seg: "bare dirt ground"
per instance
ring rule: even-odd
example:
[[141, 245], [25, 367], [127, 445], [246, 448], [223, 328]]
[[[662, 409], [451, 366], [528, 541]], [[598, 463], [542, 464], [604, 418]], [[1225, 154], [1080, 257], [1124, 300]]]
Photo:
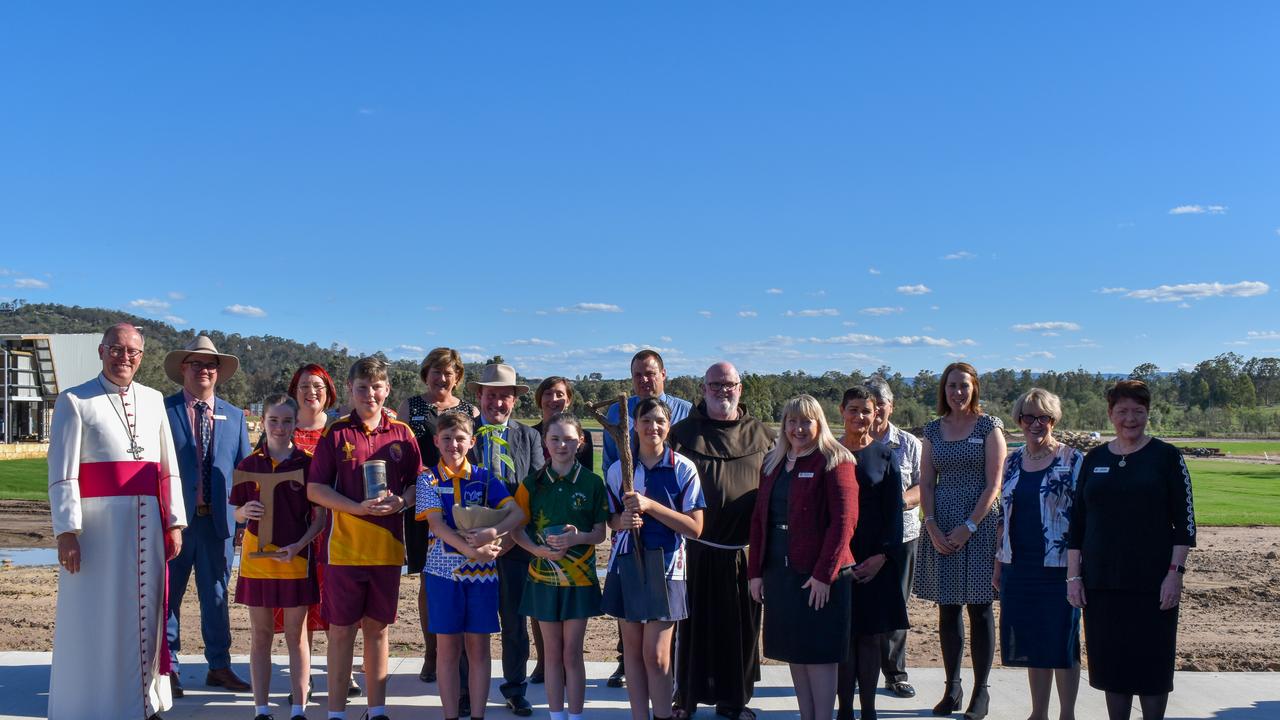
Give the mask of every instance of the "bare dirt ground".
[[[1192, 553], [1179, 629], [1178, 666], [1180, 670], [1219, 671], [1280, 671], [1280, 532], [1277, 527], [1200, 528], [1198, 547]], [[58, 572], [54, 567], [4, 567], [0, 569], [0, 650], [51, 651]], [[46, 502], [0, 501], [0, 547], [53, 547]], [[913, 626], [909, 634], [909, 665], [934, 668], [941, 663], [936, 637], [937, 618], [934, 606], [913, 598], [909, 610]], [[392, 654], [411, 657], [422, 652], [417, 609], [418, 579], [406, 578], [401, 584], [400, 618], [392, 629]], [[617, 637], [614, 621], [598, 617], [589, 623], [586, 652], [588, 660], [608, 661], [614, 658]], [[195, 591], [191, 587], [181, 609], [188, 632], [184, 652], [200, 653]], [[232, 605], [233, 653], [248, 653], [248, 618], [244, 606]], [[323, 633], [316, 636], [315, 653], [323, 654], [325, 646]]]

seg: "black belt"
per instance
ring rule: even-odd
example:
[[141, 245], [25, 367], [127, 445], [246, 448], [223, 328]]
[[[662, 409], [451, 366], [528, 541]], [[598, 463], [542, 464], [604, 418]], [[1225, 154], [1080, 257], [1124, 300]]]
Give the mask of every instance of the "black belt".
[[211, 515], [211, 507], [207, 505], [198, 505], [196, 509], [196, 516], [207, 516]]

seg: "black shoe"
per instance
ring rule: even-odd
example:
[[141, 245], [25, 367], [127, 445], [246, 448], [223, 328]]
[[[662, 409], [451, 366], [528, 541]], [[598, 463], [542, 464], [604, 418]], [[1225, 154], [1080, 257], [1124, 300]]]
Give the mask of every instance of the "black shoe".
[[171, 672], [169, 675], [172, 697], [176, 699], [184, 697], [184, 690], [181, 684], [179, 673], [175, 672]]
[[617, 667], [607, 680], [606, 685], [611, 688], [620, 688], [625, 687], [625, 673], [623, 663], [619, 663]]
[[459, 697], [458, 710], [458, 717], [469, 717], [471, 714], [471, 704], [469, 695], [463, 695]]
[[424, 666], [424, 668], [419, 672], [418, 679], [424, 683], [432, 683], [436, 682], [437, 678], [436, 672]]
[[274, 715], [267, 713], [262, 713], [264, 714], [259, 714], [255, 716], [254, 720], [274, 720]]
[[979, 685], [975, 689], [971, 697], [970, 702], [964, 714], [965, 720], [981, 720], [986, 717], [988, 713], [989, 697], [987, 685]]
[[[307, 702], [313, 702], [314, 687], [313, 683], [308, 683], [306, 695]], [[294, 697], [291, 691], [287, 696], [287, 704], [292, 705], [294, 704]]]
[[533, 709], [531, 705], [524, 696], [514, 696], [506, 699], [506, 707], [513, 712], [516, 716], [523, 717], [528, 717], [532, 715]]
[[545, 680], [545, 672], [536, 670], [529, 676], [528, 680], [530, 684], [544, 684]]
[[936, 716], [948, 715], [959, 710], [963, 700], [963, 690], [960, 681], [946, 683], [946, 691], [942, 699], [932, 710], [932, 714]]
[[915, 697], [916, 691], [912, 685], [906, 681], [900, 681], [896, 682], [891, 682], [886, 684], [886, 689], [899, 698], [910, 698]]
[[292, 717], [291, 720], [307, 720], [306, 716], [304, 714], [300, 714]]

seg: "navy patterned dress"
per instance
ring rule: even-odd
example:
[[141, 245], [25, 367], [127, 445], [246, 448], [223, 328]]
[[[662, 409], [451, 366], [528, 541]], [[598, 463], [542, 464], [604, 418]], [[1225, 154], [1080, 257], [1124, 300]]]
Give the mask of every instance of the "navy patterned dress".
[[[980, 416], [968, 436], [958, 441], [944, 441], [940, 419], [925, 425], [924, 434], [932, 445], [932, 456], [923, 458], [923, 462], [932, 463], [937, 472], [934, 499], [934, 521], [943, 535], [962, 524], [970, 517], [986, 485], [986, 444], [989, 434], [1003, 426], [999, 418], [985, 414]], [[998, 523], [997, 512], [989, 512], [961, 550], [949, 555], [940, 555], [923, 533], [918, 549], [914, 591], [917, 597], [941, 604], [991, 604], [996, 597], [992, 583]]]

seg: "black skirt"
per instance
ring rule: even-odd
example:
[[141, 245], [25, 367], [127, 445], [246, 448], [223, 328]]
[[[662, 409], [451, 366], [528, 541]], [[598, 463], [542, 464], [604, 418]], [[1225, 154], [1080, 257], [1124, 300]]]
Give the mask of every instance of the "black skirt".
[[851, 631], [854, 636], [871, 635], [910, 628], [905, 599], [902, 594], [900, 582], [900, 568], [904, 557], [900, 546], [895, 552], [886, 553], [886, 561], [874, 578], [868, 583], [852, 583]]
[[795, 572], [784, 561], [787, 544], [785, 531], [770, 530], [769, 548], [763, 575], [763, 652], [766, 657], [783, 662], [802, 664], [827, 664], [847, 661], [850, 642], [852, 603], [852, 575], [848, 568], [843, 570], [831, 586], [829, 600], [820, 610], [809, 607], [809, 590], [801, 587], [809, 578], [810, 574]]
[[1178, 612], [1178, 608], [1159, 610], [1159, 591], [1131, 591], [1087, 589], [1084, 621], [1090, 686], [1103, 691], [1135, 695], [1155, 695], [1171, 692], [1173, 688]]

